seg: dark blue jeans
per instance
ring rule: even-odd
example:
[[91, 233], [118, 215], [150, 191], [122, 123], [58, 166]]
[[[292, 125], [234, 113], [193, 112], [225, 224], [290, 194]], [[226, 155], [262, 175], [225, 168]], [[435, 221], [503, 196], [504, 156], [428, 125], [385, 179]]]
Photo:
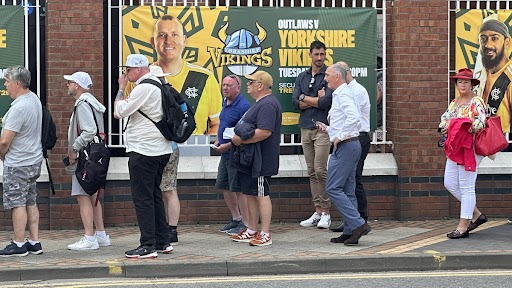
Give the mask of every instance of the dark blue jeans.
[[170, 239], [167, 230], [167, 225], [164, 205], [160, 188], [163, 170], [169, 159], [170, 154], [158, 156], [147, 156], [134, 152], [129, 152], [129, 162], [128, 162], [130, 178], [130, 183], [132, 195], [132, 199], [135, 206], [136, 214], [139, 227], [141, 233], [140, 240], [140, 245], [168, 244]]
[[359, 141], [352, 141], [338, 144], [338, 146], [329, 159], [327, 180], [326, 187], [327, 193], [333, 203], [344, 218], [344, 229], [343, 234], [350, 235], [357, 228], [365, 223], [364, 219], [360, 215], [357, 209], [357, 200], [355, 194], [355, 177], [357, 165], [361, 151], [361, 146]]

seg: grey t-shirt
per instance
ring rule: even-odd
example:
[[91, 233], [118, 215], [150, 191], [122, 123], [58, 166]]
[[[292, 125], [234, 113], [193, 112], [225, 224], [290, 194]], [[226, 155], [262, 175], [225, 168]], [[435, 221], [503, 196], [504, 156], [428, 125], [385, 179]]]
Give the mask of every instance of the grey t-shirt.
[[30, 91], [30, 92], [20, 96], [13, 101], [10, 108], [5, 115], [3, 119], [3, 131], [8, 130], [16, 132], [9, 149], [5, 156], [4, 165], [8, 167], [18, 167], [38, 164], [43, 161], [41, 138], [42, 116], [42, 108], [41, 103], [37, 95]]

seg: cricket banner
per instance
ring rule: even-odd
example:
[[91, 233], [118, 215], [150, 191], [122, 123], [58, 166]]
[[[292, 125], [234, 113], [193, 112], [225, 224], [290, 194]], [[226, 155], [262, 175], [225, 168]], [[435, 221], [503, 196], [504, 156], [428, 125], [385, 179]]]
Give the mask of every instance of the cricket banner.
[[11, 100], [4, 85], [4, 72], [7, 67], [17, 65], [24, 65], [24, 28], [23, 7], [19, 6], [0, 6], [0, 128], [2, 122], [1, 120], [10, 107]]
[[[352, 69], [353, 76], [367, 89], [371, 99], [372, 107], [371, 128], [376, 128], [376, 73], [377, 57], [376, 46], [377, 14], [375, 8], [311, 8], [269, 7], [174, 7], [152, 6], [127, 6], [123, 8], [122, 31], [122, 62], [129, 54], [139, 53], [147, 56], [150, 63], [156, 62], [158, 56], [150, 41], [156, 20], [163, 15], [171, 15], [177, 17], [183, 24], [187, 40], [186, 47], [181, 55], [185, 61], [210, 69], [220, 84], [224, 76], [234, 74], [242, 76], [262, 70], [271, 74], [273, 78], [273, 93], [278, 97], [283, 109], [282, 133], [300, 133], [298, 127], [299, 111], [294, 109], [292, 103], [292, 95], [296, 78], [300, 73], [310, 67], [309, 46], [313, 40], [323, 41], [327, 48], [325, 65], [331, 65], [339, 61], [345, 61]], [[244, 77], [241, 90], [248, 100], [252, 101], [246, 90]]]
[[512, 79], [512, 70], [510, 33], [512, 33], [512, 10], [497, 10], [463, 9], [456, 11], [455, 42], [455, 65], [456, 71], [467, 67], [473, 70], [475, 78], [479, 78], [480, 84], [474, 88], [475, 93], [483, 98], [488, 105], [490, 115], [500, 115], [503, 132], [510, 132], [512, 103], [512, 87], [510, 83]]

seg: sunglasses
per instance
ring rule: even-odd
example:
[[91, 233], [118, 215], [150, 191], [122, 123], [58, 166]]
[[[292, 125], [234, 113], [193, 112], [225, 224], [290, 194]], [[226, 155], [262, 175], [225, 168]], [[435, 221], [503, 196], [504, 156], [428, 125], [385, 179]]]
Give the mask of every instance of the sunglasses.
[[309, 88], [312, 88], [315, 83], [315, 78], [313, 77], [311, 77], [310, 84], [309, 83]]
[[76, 84], [76, 82], [69, 80], [67, 81], [67, 85], [70, 85], [74, 83]]
[[254, 83], [261, 83], [263, 82], [252, 80], [251, 80], [247, 82], [247, 86], [249, 86], [253, 84]]
[[136, 68], [130, 67], [125, 67], [124, 69], [123, 67], [122, 74], [126, 74], [129, 73], [130, 69], [131, 70]]
[[229, 75], [226, 76], [228, 77], [235, 80], [240, 87], [240, 83], [237, 76], [233, 74]]

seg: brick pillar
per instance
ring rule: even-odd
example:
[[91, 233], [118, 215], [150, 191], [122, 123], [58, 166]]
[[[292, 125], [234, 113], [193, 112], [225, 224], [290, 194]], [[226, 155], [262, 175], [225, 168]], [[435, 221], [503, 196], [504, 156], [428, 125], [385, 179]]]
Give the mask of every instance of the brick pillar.
[[387, 99], [388, 131], [394, 144], [394, 153], [399, 168], [398, 187], [398, 217], [403, 218], [438, 218], [449, 214], [448, 195], [443, 186], [442, 179], [445, 162], [444, 150], [437, 147], [438, 136], [437, 128], [441, 115], [447, 107], [448, 81], [448, 5], [446, 0], [400, 0], [387, 4], [387, 69]]
[[75, 100], [67, 94], [67, 87], [63, 75], [71, 74], [77, 71], [85, 71], [91, 75], [93, 83], [91, 93], [97, 97], [99, 101], [103, 102], [103, 15], [103, 1], [75, 0], [64, 1], [60, 0], [47, 0], [46, 4], [47, 14], [46, 20], [47, 98], [48, 108], [51, 112], [57, 125], [57, 131], [58, 141], [50, 156], [53, 177], [56, 187], [56, 195], [50, 197], [50, 217], [48, 227], [40, 227], [44, 229], [52, 228], [57, 229], [66, 226], [82, 227], [76, 199], [70, 198], [70, 176], [66, 175], [62, 160], [67, 155], [67, 134], [69, 123]]

